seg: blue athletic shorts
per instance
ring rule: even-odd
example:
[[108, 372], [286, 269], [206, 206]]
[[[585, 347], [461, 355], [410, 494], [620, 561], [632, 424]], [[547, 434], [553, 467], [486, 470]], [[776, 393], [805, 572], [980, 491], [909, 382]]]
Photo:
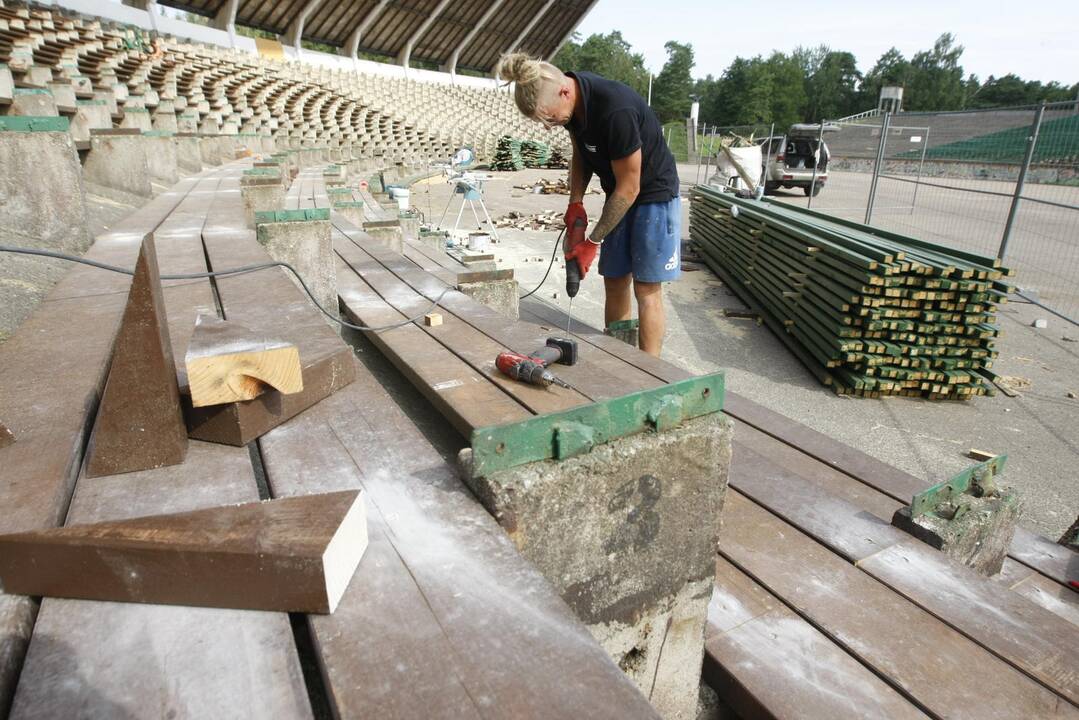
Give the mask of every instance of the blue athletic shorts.
[[600, 275], [610, 278], [618, 278], [632, 273], [635, 280], [643, 282], [664, 282], [676, 280], [680, 274], [680, 261], [681, 217], [680, 198], [676, 197], [668, 201], [639, 204], [631, 208], [616, 227], [602, 242], [598, 266]]

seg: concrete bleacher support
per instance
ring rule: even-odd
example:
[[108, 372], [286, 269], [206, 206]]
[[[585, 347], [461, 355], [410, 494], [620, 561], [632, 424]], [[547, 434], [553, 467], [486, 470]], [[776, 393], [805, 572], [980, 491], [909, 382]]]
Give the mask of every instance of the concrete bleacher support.
[[7, 109], [7, 114], [19, 116], [48, 117], [57, 115], [58, 111], [56, 103], [51, 93], [44, 89], [28, 88], [15, 88], [10, 104]]
[[385, 220], [371, 220], [362, 222], [362, 229], [373, 237], [387, 244], [394, 252], [401, 253], [403, 250], [403, 236], [400, 222], [396, 219], [389, 219]]
[[[255, 214], [255, 225], [258, 241], [275, 260], [288, 263], [303, 277], [320, 305], [328, 312], [337, 315], [338, 301], [336, 274], [336, 256], [333, 249], [328, 209], [323, 208], [302, 210], [281, 210]], [[297, 279], [289, 273], [290, 279], [299, 286]]]
[[192, 173], [201, 172], [203, 165], [200, 149], [200, 142], [198, 136], [177, 134], [173, 136], [176, 147], [178, 168], [184, 173]]
[[153, 195], [153, 185], [148, 154], [150, 147], [138, 130], [91, 130], [90, 147], [83, 164], [83, 177], [89, 191], [136, 206]]
[[[0, 132], [0, 232], [6, 244], [26, 246], [82, 255], [89, 244], [84, 187], [82, 183], [78, 155], [70, 135], [65, 132]], [[5, 287], [5, 302], [0, 305], [0, 336], [6, 336], [24, 319], [67, 269], [63, 263], [45, 258], [4, 254], [0, 263], [0, 286]]]
[[141, 140], [147, 147], [146, 151], [148, 167], [152, 182], [164, 186], [170, 186], [179, 181], [179, 166], [177, 145], [171, 133], [156, 131], [152, 131], [143, 134]]
[[458, 290], [480, 303], [495, 310], [501, 314], [513, 320], [519, 319], [519, 289], [518, 282], [514, 279], [495, 279], [475, 282], [463, 282], [456, 286]]
[[81, 143], [89, 143], [92, 130], [107, 130], [112, 128], [112, 119], [105, 101], [99, 100], [77, 100], [75, 112], [70, 119], [70, 131], [74, 140]]
[[714, 579], [717, 541], [731, 455], [732, 422], [719, 413], [690, 421], [668, 431], [634, 435], [595, 447], [586, 455], [532, 463], [473, 479], [470, 449], [461, 452], [461, 475], [527, 558], [547, 577], [596, 638], [640, 688], [663, 717], [693, 720], [696, 714], [700, 669], [704, 650], [704, 630]]
[[285, 189], [279, 173], [262, 175], [245, 175], [241, 180], [241, 190], [247, 227], [255, 229], [255, 213], [276, 211], [284, 207]]

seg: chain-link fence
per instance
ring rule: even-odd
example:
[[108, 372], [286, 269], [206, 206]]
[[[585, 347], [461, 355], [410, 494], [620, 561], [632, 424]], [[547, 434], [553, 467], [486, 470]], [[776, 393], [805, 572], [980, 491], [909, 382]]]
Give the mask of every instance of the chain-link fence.
[[[1079, 102], [1066, 102], [1040, 106], [967, 112], [887, 114], [825, 124], [822, 153], [812, 137], [802, 146], [790, 129], [755, 126], [757, 139], [768, 135], [785, 136], [764, 168], [767, 191], [781, 201], [810, 206], [821, 211], [946, 245], [1002, 258], [1005, 265], [1017, 271], [1012, 281], [1024, 297], [1079, 325]], [[810, 166], [815, 188], [804, 187]]]

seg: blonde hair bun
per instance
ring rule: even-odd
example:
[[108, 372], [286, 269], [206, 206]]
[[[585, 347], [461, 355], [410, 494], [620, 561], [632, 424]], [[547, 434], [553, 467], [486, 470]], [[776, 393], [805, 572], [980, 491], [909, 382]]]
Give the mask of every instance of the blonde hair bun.
[[523, 52], [515, 52], [503, 55], [500, 59], [496, 68], [496, 73], [499, 78], [504, 81], [528, 85], [534, 83], [542, 77], [542, 63]]

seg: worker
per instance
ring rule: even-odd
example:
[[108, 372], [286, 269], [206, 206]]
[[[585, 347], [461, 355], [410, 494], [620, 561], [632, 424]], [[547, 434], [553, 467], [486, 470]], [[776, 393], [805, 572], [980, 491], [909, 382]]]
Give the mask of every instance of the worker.
[[[605, 281], [605, 324], [632, 318], [632, 296], [636, 297], [639, 314], [639, 347], [658, 358], [666, 328], [661, 284], [679, 278], [681, 213], [678, 176], [674, 159], [664, 140], [659, 120], [643, 98], [628, 86], [590, 72], [563, 72], [552, 64], [534, 59], [524, 53], [512, 53], [501, 56], [495, 73], [499, 78], [515, 83], [514, 100], [522, 114], [549, 127], [566, 127], [573, 141], [569, 204], [564, 220], [567, 227], [566, 261], [578, 260], [583, 278], [601, 247], [598, 271]], [[594, 173], [598, 176], [606, 197], [601, 215], [588, 236], [573, 238], [569, 230], [579, 218], [588, 223], [583, 203], [584, 193]]]

